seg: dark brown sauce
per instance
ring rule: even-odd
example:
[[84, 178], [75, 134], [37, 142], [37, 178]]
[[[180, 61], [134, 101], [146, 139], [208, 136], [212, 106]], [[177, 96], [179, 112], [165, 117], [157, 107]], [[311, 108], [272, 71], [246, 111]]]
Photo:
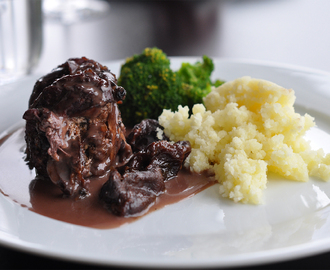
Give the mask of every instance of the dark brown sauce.
[[7, 134], [0, 138], [0, 146], [10, 137], [12, 133], [8, 134]]
[[38, 179], [33, 180], [30, 185], [30, 199], [31, 205], [30, 210], [42, 215], [62, 221], [78, 225], [103, 229], [115, 228], [127, 223], [132, 222], [146, 214], [161, 208], [169, 204], [175, 203], [181, 200], [194, 195], [199, 192], [214, 184], [213, 178], [203, 175], [190, 173], [186, 171], [181, 171], [177, 177], [172, 179], [166, 183], [166, 192], [158, 197], [156, 203], [150, 207], [149, 211], [138, 217], [117, 217], [109, 212], [98, 199], [99, 190], [106, 179], [92, 179], [90, 187], [91, 195], [83, 199], [74, 199], [71, 197], [63, 197], [62, 192], [52, 182]]
[[[115, 228], [134, 221], [151, 212], [184, 199], [190, 197], [215, 184], [214, 178], [203, 174], [199, 174], [191, 173], [185, 170], [181, 170], [178, 176], [166, 182], [166, 192], [158, 197], [155, 204], [151, 206], [147, 213], [143, 213], [140, 217], [117, 217], [109, 212], [98, 199], [99, 190], [107, 178], [94, 178], [91, 182], [90, 186], [91, 196], [83, 199], [75, 199], [71, 197], [64, 197], [61, 190], [50, 181], [39, 179], [30, 180], [29, 175], [24, 179], [15, 179], [21, 181], [19, 185], [10, 179], [10, 181], [4, 179], [0, 180], [0, 185], [2, 188], [1, 193], [16, 202], [34, 212], [51, 218], [73, 224], [95, 228], [104, 229]], [[0, 139], [0, 147], [11, 136], [6, 136]], [[23, 140], [22, 135], [13, 134], [20, 140]], [[14, 146], [11, 151], [21, 151]], [[27, 169], [27, 165], [22, 164], [24, 167], [16, 169]], [[23, 197], [28, 197], [25, 202]]]

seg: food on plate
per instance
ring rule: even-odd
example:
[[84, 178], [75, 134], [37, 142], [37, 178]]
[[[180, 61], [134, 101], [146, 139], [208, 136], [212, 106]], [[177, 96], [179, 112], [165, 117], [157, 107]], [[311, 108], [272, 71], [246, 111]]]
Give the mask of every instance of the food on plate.
[[149, 144], [145, 149], [135, 153], [127, 164], [115, 170], [111, 170], [109, 179], [103, 186], [100, 193], [100, 197], [105, 203], [108, 208], [115, 214], [121, 216], [131, 216], [146, 210], [155, 202], [157, 196], [165, 192], [165, 182], [171, 179], [177, 175], [182, 166], [183, 162], [189, 154], [191, 150], [189, 142], [185, 141], [180, 141], [173, 144], [170, 142], [163, 140]]
[[159, 125], [158, 121], [153, 119], [144, 119], [146, 120], [142, 120], [139, 124], [135, 125], [129, 134], [126, 139], [129, 144], [131, 145], [133, 152], [137, 152], [143, 150], [150, 144], [156, 141], [161, 140], [168, 140], [168, 139], [162, 131], [163, 127]]
[[266, 188], [267, 178], [267, 172], [274, 172], [288, 179], [299, 181], [307, 181], [311, 175], [326, 180], [330, 180], [330, 154], [324, 156], [323, 150], [313, 151], [304, 137], [306, 131], [315, 125], [314, 120], [309, 114], [300, 115], [294, 111], [295, 94], [292, 89], [286, 89], [268, 81], [251, 78], [246, 76], [224, 84], [212, 90], [204, 99], [205, 106], [197, 103], [193, 108], [190, 116], [188, 107], [179, 106], [177, 111], [164, 110], [159, 119], [159, 124], [163, 126], [165, 135], [172, 141], [185, 140], [190, 141], [192, 149], [186, 163], [192, 171], [197, 172], [208, 170], [212, 171], [220, 184], [220, 194], [237, 202], [258, 204], [262, 202], [262, 191]]
[[[203, 61], [193, 64], [183, 63], [177, 72], [170, 70], [170, 61], [162, 51], [156, 48], [148, 48], [140, 55], [135, 55], [122, 66], [120, 80], [104, 66], [85, 57], [70, 59], [37, 81], [29, 101], [29, 107], [23, 117], [26, 121], [25, 139], [26, 143], [26, 160], [31, 170], [35, 168], [38, 177], [58, 186], [65, 196], [79, 202], [89, 197], [94, 207], [104, 207], [117, 216], [134, 217], [145, 213], [159, 202], [158, 198], [170, 189], [191, 195], [214, 183], [214, 177], [220, 184], [220, 194], [237, 202], [258, 204], [262, 202], [262, 191], [266, 188], [268, 172], [274, 172], [286, 178], [298, 181], [307, 181], [311, 175], [326, 180], [330, 180], [330, 154], [324, 155], [322, 150], [313, 151], [304, 137], [306, 131], [315, 125], [313, 118], [307, 114], [300, 115], [294, 111], [295, 94], [293, 90], [284, 88], [268, 81], [244, 77], [225, 83], [220, 81], [212, 82], [210, 76], [214, 68], [212, 60], [204, 56]], [[193, 173], [181, 172], [183, 164]], [[127, 133], [124, 123], [134, 128]], [[30, 189], [39, 190], [38, 184], [33, 184]], [[188, 178], [193, 184], [186, 184]], [[174, 105], [179, 111], [173, 112]], [[158, 119], [145, 119], [147, 116]], [[171, 184], [173, 178], [177, 179]]]
[[203, 97], [210, 93], [213, 86], [217, 87], [225, 82], [218, 79], [214, 82], [211, 81], [211, 75], [214, 69], [214, 65], [212, 59], [204, 55], [201, 62], [197, 61], [194, 65], [188, 62], [183, 62], [179, 70], [175, 72], [179, 85], [179, 89], [182, 93], [182, 101], [181, 106], [186, 106], [187, 104], [189, 108], [192, 108], [194, 104], [201, 103], [203, 102]]
[[90, 176], [101, 176], [106, 174], [111, 166], [119, 166], [125, 164], [131, 155], [131, 147], [125, 141], [125, 127], [122, 122], [117, 103], [123, 100], [126, 94], [125, 89], [117, 85], [116, 77], [107, 68], [92, 60], [85, 58], [68, 59], [69, 60], [38, 80], [35, 85], [29, 101], [29, 109], [25, 112], [23, 117], [26, 121], [26, 159], [30, 168], [35, 168], [38, 176], [50, 178], [52, 182], [60, 187], [65, 195], [80, 196], [88, 195], [88, 187]]
[[157, 119], [163, 108], [170, 108], [174, 105], [176, 106], [182, 102], [182, 99], [177, 90], [176, 74], [170, 69], [170, 62], [165, 53], [158, 49], [154, 48], [146, 48], [142, 54], [136, 55], [126, 59], [126, 62], [121, 66], [120, 75], [117, 82], [131, 93], [128, 95], [120, 108], [124, 123], [128, 126], [132, 126], [146, 118]]
[[70, 59], [37, 81], [34, 88], [29, 101], [29, 107], [23, 117], [26, 121], [25, 139], [26, 143], [26, 160], [31, 170], [35, 168], [39, 178], [49, 179], [62, 190], [65, 195], [80, 199], [90, 196], [90, 187], [91, 181], [99, 181], [94, 177], [107, 178], [99, 197], [114, 214], [124, 216], [138, 214], [149, 207], [155, 200], [157, 196], [165, 191], [165, 182], [176, 176], [181, 168], [184, 161], [190, 152], [190, 142], [178, 142], [174, 144], [166, 141], [166, 137], [157, 136], [161, 128], [156, 120], [144, 120], [133, 128], [126, 142], [126, 129], [122, 121], [118, 105], [126, 97], [126, 90], [117, 84], [116, 76], [104, 66], [92, 60], [83, 57]]
[[130, 216], [140, 214], [149, 208], [155, 201], [157, 196], [165, 192], [165, 182], [171, 179], [177, 175], [182, 167], [184, 161], [189, 154], [191, 150], [189, 142], [181, 141], [174, 144], [166, 140], [166, 136], [158, 137], [158, 131], [161, 127], [156, 120], [147, 119], [136, 125], [128, 136], [127, 141], [132, 147], [134, 154], [126, 164], [110, 171], [109, 179], [103, 186], [100, 192], [100, 199], [105, 202], [106, 207], [113, 213], [119, 216]]
[[184, 63], [178, 71], [173, 71], [170, 66], [170, 61], [164, 52], [157, 48], [146, 48], [142, 53], [126, 59], [126, 61], [122, 66], [118, 80], [118, 84], [124, 87], [129, 93], [120, 108], [123, 120], [126, 126], [132, 126], [146, 118], [157, 119], [164, 108], [175, 110], [179, 104], [191, 106], [195, 103], [202, 102], [202, 98], [210, 92], [212, 85], [220, 85], [222, 82], [218, 80], [212, 84], [210, 77], [214, 68], [213, 61], [205, 55], [202, 63], [198, 62], [194, 64]]

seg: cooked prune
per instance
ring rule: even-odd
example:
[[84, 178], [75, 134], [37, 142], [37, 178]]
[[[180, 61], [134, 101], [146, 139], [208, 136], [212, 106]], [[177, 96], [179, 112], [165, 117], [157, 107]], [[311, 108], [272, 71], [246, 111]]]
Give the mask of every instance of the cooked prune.
[[100, 198], [105, 204], [108, 209], [115, 214], [121, 216], [126, 216], [140, 214], [151, 206], [155, 201], [157, 196], [165, 191], [165, 181], [175, 177], [181, 168], [185, 159], [189, 154], [191, 150], [190, 143], [185, 141], [174, 143], [169, 142], [165, 140], [151, 143], [148, 147], [134, 154], [127, 164], [117, 169], [112, 169], [109, 179], [103, 186], [100, 193]]

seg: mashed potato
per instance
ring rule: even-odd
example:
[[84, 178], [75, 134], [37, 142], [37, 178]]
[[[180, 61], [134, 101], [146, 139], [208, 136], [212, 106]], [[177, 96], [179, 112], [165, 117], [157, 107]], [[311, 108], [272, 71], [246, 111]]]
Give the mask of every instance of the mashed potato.
[[220, 184], [220, 194], [237, 202], [258, 204], [262, 202], [262, 191], [266, 188], [267, 178], [267, 172], [274, 172], [288, 179], [299, 181], [307, 181], [311, 175], [326, 180], [330, 180], [330, 154], [325, 156], [322, 150], [314, 151], [303, 137], [306, 131], [315, 125], [313, 118], [307, 114], [302, 116], [294, 111], [295, 94], [293, 90], [281, 87], [271, 82], [247, 77], [243, 77], [226, 83], [215, 89], [204, 98], [205, 107], [201, 104], [195, 104], [190, 117], [188, 107], [179, 106], [178, 111], [164, 110], [159, 118], [159, 122], [164, 128], [165, 133], [172, 141], [185, 140], [191, 141], [192, 151], [186, 162], [190, 169], [198, 173], [207, 170], [212, 170]]

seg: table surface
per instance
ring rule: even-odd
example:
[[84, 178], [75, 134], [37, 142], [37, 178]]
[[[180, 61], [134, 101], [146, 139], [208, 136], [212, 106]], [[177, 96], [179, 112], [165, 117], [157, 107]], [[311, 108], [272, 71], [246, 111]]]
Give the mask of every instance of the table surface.
[[[148, 46], [157, 46], [163, 49], [169, 56], [201, 55], [206, 54], [216, 57], [252, 59], [286, 63], [330, 71], [330, 51], [328, 47], [330, 39], [330, 17], [328, 13], [330, 6], [330, 1], [326, 0], [250, 1], [234, 1], [197, 1], [192, 4], [188, 2], [156, 1], [119, 1], [109, 2], [111, 7], [109, 14], [96, 20], [68, 25], [63, 25], [45, 20], [44, 35], [44, 47], [40, 62], [35, 72], [40, 73], [47, 72], [70, 57], [80, 56], [84, 55], [99, 61], [107, 61], [126, 58], [134, 53], [138, 53]], [[0, 247], [0, 269], [97, 269], [102, 267], [52, 259], [29, 254], [4, 247]], [[330, 252], [319, 255], [291, 261], [247, 268], [245, 269], [322, 269], [330, 267]], [[87, 33], [88, 37], [82, 43], [80, 37]], [[133, 30], [132, 24], [136, 25]]]

